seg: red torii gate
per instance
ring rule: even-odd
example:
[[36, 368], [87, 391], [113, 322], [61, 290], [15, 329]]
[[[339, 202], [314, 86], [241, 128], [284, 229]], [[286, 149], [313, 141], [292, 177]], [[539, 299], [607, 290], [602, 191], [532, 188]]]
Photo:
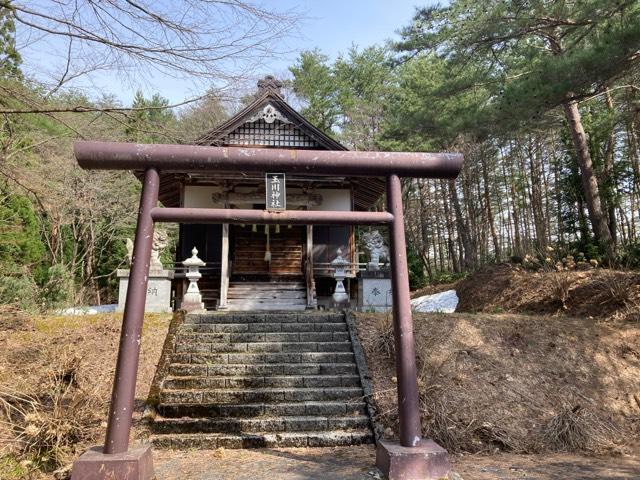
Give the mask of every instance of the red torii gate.
[[[72, 478], [76, 480], [111, 478], [145, 480], [153, 478], [153, 466], [150, 446], [132, 450], [128, 448], [134, 403], [134, 398], [154, 227], [155, 222], [176, 222], [189, 223], [359, 225], [387, 224], [390, 229], [391, 272], [399, 420], [399, 442], [379, 440], [377, 450], [377, 464], [390, 479], [435, 479], [445, 475], [449, 467], [446, 451], [430, 440], [422, 440], [412, 317], [411, 311], [401, 186], [400, 177], [456, 179], [464, 160], [461, 154], [443, 153], [328, 151], [117, 143], [111, 142], [75, 142], [75, 157], [83, 169], [140, 170], [144, 172], [132, 261], [104, 448], [93, 448], [81, 456], [74, 464]], [[258, 172], [279, 171], [299, 174], [386, 177], [387, 189], [387, 212], [301, 211], [272, 212], [255, 210], [190, 208], [157, 208], [160, 180], [159, 171], [168, 172], [208, 171], [225, 172]]]

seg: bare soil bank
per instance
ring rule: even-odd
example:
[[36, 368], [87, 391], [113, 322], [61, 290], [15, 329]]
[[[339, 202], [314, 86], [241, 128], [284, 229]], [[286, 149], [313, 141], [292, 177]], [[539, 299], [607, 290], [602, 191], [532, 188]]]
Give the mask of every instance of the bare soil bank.
[[[610, 324], [591, 319], [495, 314], [459, 314], [418, 314], [414, 316], [422, 401], [424, 434], [435, 439], [452, 451], [481, 452], [505, 451], [518, 452], [568, 451], [615, 452], [634, 448], [640, 432], [640, 324]], [[388, 352], [389, 316], [384, 314], [362, 314], [357, 317], [358, 328], [372, 378], [380, 421], [397, 435], [396, 391], [394, 364]]]
[[[518, 265], [506, 263], [497, 265], [488, 266], [455, 283], [430, 286], [413, 293], [413, 297], [454, 288], [460, 299], [458, 312], [515, 313], [550, 315], [561, 315], [632, 321], [640, 321], [640, 273], [636, 272], [599, 269], [580, 271], [557, 272], [553, 271], [533, 272]], [[566, 295], [564, 303], [562, 297]]]

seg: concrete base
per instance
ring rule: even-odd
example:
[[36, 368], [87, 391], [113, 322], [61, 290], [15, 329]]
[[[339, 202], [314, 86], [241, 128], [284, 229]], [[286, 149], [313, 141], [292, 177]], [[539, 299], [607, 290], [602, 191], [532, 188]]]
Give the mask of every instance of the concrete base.
[[376, 466], [386, 475], [389, 480], [438, 480], [447, 478], [451, 468], [447, 451], [431, 440], [421, 439], [416, 447], [403, 447], [397, 441], [379, 440], [376, 451]]
[[131, 449], [127, 452], [109, 455], [102, 453], [104, 447], [93, 447], [78, 458], [73, 464], [71, 480], [150, 480], [155, 479], [151, 447], [147, 445]]

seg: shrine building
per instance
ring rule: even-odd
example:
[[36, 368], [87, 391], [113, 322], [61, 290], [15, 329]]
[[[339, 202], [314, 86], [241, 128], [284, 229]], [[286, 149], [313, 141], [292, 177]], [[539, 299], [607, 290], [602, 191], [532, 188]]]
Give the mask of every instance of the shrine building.
[[[329, 307], [336, 283], [330, 263], [336, 258], [338, 250], [348, 263], [345, 284], [353, 306], [358, 305], [358, 271], [359, 262], [353, 226], [299, 225], [269, 225], [187, 224], [181, 223], [175, 261], [178, 266], [191, 255], [193, 247], [197, 248], [199, 256], [207, 265], [199, 270], [203, 277], [197, 282], [207, 310], [299, 310]], [[263, 210], [365, 211], [369, 210], [378, 202], [385, 189], [384, 178], [303, 175], [278, 172], [271, 174], [184, 171], [161, 173], [159, 199], [165, 207], [250, 209]], [[258, 90], [252, 102], [233, 117], [197, 139], [193, 145], [206, 146], [311, 150], [348, 150], [344, 146], [314, 126], [284, 100], [281, 91], [282, 83], [270, 75], [258, 82]], [[175, 307], [179, 307], [187, 283], [177, 270], [173, 285]]]

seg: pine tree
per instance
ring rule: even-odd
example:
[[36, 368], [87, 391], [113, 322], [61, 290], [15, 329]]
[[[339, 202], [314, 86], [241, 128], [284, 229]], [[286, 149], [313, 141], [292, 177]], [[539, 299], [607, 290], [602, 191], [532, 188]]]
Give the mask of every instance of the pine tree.
[[21, 62], [21, 57], [16, 48], [15, 37], [15, 28], [14, 13], [11, 7], [1, 6], [0, 9], [0, 77], [18, 77], [21, 75], [19, 67]]
[[457, 95], [485, 88], [487, 95], [480, 95], [472, 106], [473, 124], [459, 124], [463, 129], [484, 135], [489, 128], [524, 125], [541, 119], [546, 112], [560, 106], [567, 121], [580, 171], [583, 191], [594, 235], [609, 256], [613, 257], [613, 239], [602, 202], [598, 180], [589, 148], [579, 108], [579, 101], [604, 89], [607, 82], [623, 73], [640, 60], [638, 49], [640, 45], [640, 7], [636, 1], [593, 0], [578, 2], [559, 1], [550, 3], [540, 0], [525, 2], [510, 0], [489, 0], [482, 2], [456, 0], [448, 7], [423, 9], [416, 15], [413, 25], [403, 30], [404, 41], [397, 45], [400, 50], [412, 52], [435, 52], [448, 62], [451, 75], [440, 90], [441, 94]]

